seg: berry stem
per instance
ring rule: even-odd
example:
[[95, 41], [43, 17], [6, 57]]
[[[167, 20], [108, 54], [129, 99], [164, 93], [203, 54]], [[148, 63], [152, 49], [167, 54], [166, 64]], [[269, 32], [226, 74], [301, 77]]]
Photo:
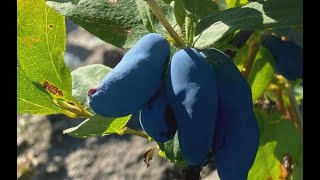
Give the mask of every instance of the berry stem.
[[159, 20], [164, 27], [174, 40], [177, 47], [178, 46], [180, 48], [186, 47], [185, 46], [184, 42], [175, 31], [168, 21], [158, 5], [154, 0], [146, 0], [146, 1], [151, 9], [155, 15]]
[[246, 62], [244, 63], [244, 67], [242, 72], [243, 76], [247, 79], [250, 73], [250, 71], [254, 62], [256, 56], [259, 50], [260, 45], [259, 44], [258, 42], [249, 42], [249, 47], [248, 51], [247, 58]]

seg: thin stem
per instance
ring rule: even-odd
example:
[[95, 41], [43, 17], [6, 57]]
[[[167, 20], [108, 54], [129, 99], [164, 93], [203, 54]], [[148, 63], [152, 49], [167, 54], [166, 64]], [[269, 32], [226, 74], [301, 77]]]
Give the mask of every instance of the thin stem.
[[136, 135], [144, 138], [148, 139], [149, 136], [145, 133], [138, 131], [132, 129], [128, 127], [124, 127], [123, 129], [123, 133], [126, 134]]
[[244, 64], [244, 67], [242, 72], [243, 76], [247, 79], [249, 75], [251, 68], [254, 62], [256, 56], [259, 50], [260, 44], [256, 42], [251, 42], [253, 43], [249, 43], [249, 47], [248, 52], [247, 60]]
[[89, 118], [95, 115], [93, 115], [93, 114], [89, 112], [84, 108], [82, 104], [78, 103], [80, 102], [72, 96], [71, 95], [73, 102], [74, 104], [75, 102], [76, 107], [78, 107], [81, 111], [81, 112], [78, 116], [78, 117], [82, 117]]
[[154, 0], [146, 0], [146, 1], [153, 12], [159, 20], [164, 27], [175, 41], [176, 45], [180, 48], [186, 47], [185, 46], [184, 42], [175, 31], [168, 21], [158, 5]]
[[78, 116], [80, 117], [89, 118], [93, 116], [93, 114], [92, 114], [83, 108], [80, 109], [82, 110], [80, 115]]

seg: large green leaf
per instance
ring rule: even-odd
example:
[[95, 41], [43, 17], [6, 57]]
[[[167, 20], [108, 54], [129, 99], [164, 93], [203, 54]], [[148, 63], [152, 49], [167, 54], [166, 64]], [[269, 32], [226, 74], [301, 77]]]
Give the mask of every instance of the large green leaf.
[[[129, 48], [133, 46], [135, 42], [150, 31], [155, 22], [150, 22], [151, 18], [147, 8], [142, 12], [142, 8], [146, 8], [142, 1], [141, 7], [137, 8], [136, 0], [82, 0], [76, 5], [71, 2], [67, 2], [64, 0], [48, 0], [47, 4], [76, 23], [81, 26], [94, 35], [109, 43], [110, 43], [118, 47]], [[161, 0], [156, 0], [159, 5], [167, 17], [173, 14], [170, 6]], [[158, 30], [158, 28], [154, 27], [153, 28]], [[142, 15], [143, 19], [139, 16]], [[143, 22], [146, 22], [145, 26]]]
[[[255, 114], [260, 126], [260, 140], [259, 147], [255, 161], [249, 173], [248, 178], [249, 180], [264, 179], [278, 179], [280, 175], [281, 170], [280, 165], [282, 159], [284, 155], [290, 155], [293, 159], [294, 163], [296, 163], [302, 166], [301, 155], [302, 157], [302, 149], [303, 145], [301, 132], [294, 126], [292, 122], [282, 119], [280, 113], [268, 113], [260, 109], [256, 109]], [[297, 171], [301, 171], [298, 169], [294, 169], [293, 172]]]
[[[174, 12], [174, 8], [171, 5], [167, 4], [161, 0], [155, 0], [158, 5], [168, 21], [174, 28], [177, 23]], [[160, 22], [153, 13], [150, 13], [151, 18], [150, 18], [152, 22], [154, 30], [154, 32], [159, 33], [165, 36], [169, 36], [169, 35], [166, 30], [162, 25]], [[179, 28], [175, 28], [176, 30]], [[149, 9], [149, 6], [148, 7]]]
[[[63, 55], [65, 50], [66, 36], [65, 21], [64, 17], [60, 15], [49, 7], [46, 4], [44, 0], [27, 0], [29, 1], [18, 0], [18, 30], [17, 43], [19, 71], [18, 76], [22, 76], [18, 80], [18, 94], [20, 101], [18, 101], [18, 113], [46, 114], [63, 113], [71, 117], [80, 116], [84, 113], [76, 99], [73, 98], [71, 94], [72, 88], [72, 81], [70, 72], [63, 60]], [[50, 107], [52, 109], [45, 109], [41, 106], [37, 111], [35, 104], [42, 105], [46, 102], [47, 103], [46, 107]], [[27, 96], [26, 92], [34, 92], [36, 95]], [[30, 90], [25, 87], [30, 86]], [[25, 100], [29, 100], [27, 104]], [[68, 110], [69, 111], [63, 110], [63, 108]], [[23, 77], [21, 72], [23, 72]]]
[[124, 117], [114, 118], [110, 118], [104, 117], [97, 115], [94, 116], [84, 121], [80, 124], [78, 126], [74, 127], [64, 130], [64, 133], [68, 133], [67, 134], [77, 138], [85, 138], [93, 136], [103, 136], [117, 133], [121, 135], [123, 133], [123, 129], [131, 117], [131, 115], [126, 116]]
[[279, 2], [279, 0], [270, 0], [262, 3], [256, 2], [250, 3], [244, 6], [240, 7], [233, 8], [225, 10], [217, 14], [205, 18], [199, 22], [197, 29], [197, 36], [193, 39], [195, 39], [195, 47], [199, 48], [203, 48], [209, 46], [213, 44], [222, 37], [239, 29], [248, 29], [252, 30], [263, 29], [273, 27], [295, 26], [303, 24], [302, 4], [302, 0], [284, 0]]
[[250, 73], [247, 80], [252, 90], [252, 97], [254, 103], [264, 92], [272, 80], [274, 76], [275, 71], [274, 64], [274, 60], [272, 54], [267, 49], [262, 46], [261, 45], [257, 54], [254, 62], [250, 71]]
[[182, 0], [184, 6], [188, 13], [193, 15], [200, 19], [201, 19], [209, 15], [210, 14], [215, 12], [219, 10], [219, 8], [215, 1], [209, 0]]
[[182, 156], [181, 151], [179, 146], [178, 133], [176, 132], [175, 136], [170, 140], [166, 142], [162, 143], [158, 142], [159, 146], [161, 150], [164, 154], [164, 156], [170, 160], [172, 162], [178, 165], [183, 166], [187, 166], [187, 164], [184, 160]]
[[111, 71], [111, 68], [108, 67], [103, 65], [97, 64], [93, 64], [95, 65], [89, 65], [82, 67], [79, 68], [75, 70], [71, 73], [72, 77], [72, 95], [88, 110], [93, 113], [88, 103], [87, 102], [87, 94], [89, 89], [98, 86], [100, 82], [105, 76], [105, 75]]
[[181, 29], [183, 29], [185, 21], [186, 16], [186, 12], [184, 7], [183, 4], [182, 0], [175, 0], [174, 3], [174, 12], [175, 18], [177, 22], [178, 26], [179, 25]]
[[248, 180], [252, 180], [261, 179], [265, 180], [272, 179], [279, 179], [280, 174], [281, 170], [279, 167], [279, 163], [280, 163], [276, 156], [275, 157], [274, 152], [278, 144], [274, 141], [272, 141], [259, 146], [255, 161], [253, 166], [250, 170], [248, 176]]
[[18, 58], [19, 64], [28, 78], [32, 81], [42, 84], [44, 81], [48, 81], [56, 86], [66, 94], [68, 92], [71, 94], [72, 85], [70, 72], [63, 60], [63, 56], [65, 48], [66, 38], [65, 20], [63, 16], [60, 15], [46, 5], [44, 0], [18, 0], [18, 33], [17, 40]]
[[51, 114], [57, 113], [59, 112], [63, 114], [64, 110], [55, 105], [52, 100], [50, 95], [44, 89], [41, 85], [30, 81], [21, 68], [17, 68], [17, 114], [21, 114], [25, 113], [32, 114]]
[[153, 25], [152, 17], [152, 13], [151, 10], [145, 0], [135, 0], [139, 13], [144, 25], [149, 32], [155, 32]]
[[90, 32], [103, 40], [116, 46], [121, 47], [127, 48], [132, 46], [132, 44], [144, 34], [148, 32], [144, 27], [143, 23], [140, 17], [134, 0], [116, 0], [118, 1], [110, 0], [82, 0], [76, 5], [70, 2], [63, 0], [52, 0], [47, 2], [47, 4]]

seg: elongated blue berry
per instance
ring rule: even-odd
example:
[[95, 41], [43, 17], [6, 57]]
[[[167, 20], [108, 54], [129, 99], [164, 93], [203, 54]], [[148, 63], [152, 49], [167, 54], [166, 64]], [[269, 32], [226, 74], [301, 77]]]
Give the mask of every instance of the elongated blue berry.
[[174, 112], [177, 123], [177, 129], [180, 147], [184, 159], [189, 165], [196, 166], [202, 165], [207, 160], [213, 139], [214, 135], [217, 105], [217, 83], [215, 74], [209, 65], [196, 49], [190, 48], [177, 51], [173, 56], [170, 66], [167, 85], [168, 91], [168, 98]]
[[215, 165], [216, 165], [220, 179], [225, 180], [246, 180], [249, 171], [255, 159], [257, 150], [259, 143], [259, 129], [253, 110], [253, 106], [251, 90], [249, 85], [232, 61], [222, 52], [216, 49], [206, 49], [202, 51], [206, 56], [217, 75], [218, 87], [218, 105], [214, 139], [212, 145]]
[[150, 33], [141, 38], [124, 56], [122, 59], [112, 71], [106, 75], [98, 87], [88, 91], [89, 99], [89, 103], [94, 112], [100, 115], [108, 117], [118, 117], [123, 116], [137, 112], [143, 107], [159, 88], [161, 84], [164, 64], [168, 61], [170, 54], [168, 41], [160, 35], [155, 33]]
[[175, 118], [174, 113], [167, 99], [166, 90], [164, 84], [163, 85], [156, 93], [148, 102], [140, 112], [140, 123], [143, 128], [147, 133], [150, 136], [158, 142], [164, 142], [169, 140], [175, 135], [177, 127], [176, 126], [176, 122]]
[[302, 77], [303, 75], [303, 48], [300, 47], [296, 44], [292, 42], [288, 41], [281, 41], [281, 39], [275, 36], [271, 35], [265, 35], [263, 38], [263, 45], [270, 50], [276, 62], [276, 71], [280, 74], [281, 74], [286, 78], [289, 80], [295, 80]]

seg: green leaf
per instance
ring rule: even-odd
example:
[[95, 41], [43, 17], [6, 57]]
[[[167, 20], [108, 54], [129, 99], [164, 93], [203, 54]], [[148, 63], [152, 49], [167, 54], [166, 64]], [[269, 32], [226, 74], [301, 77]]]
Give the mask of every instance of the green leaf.
[[98, 86], [100, 82], [112, 69], [106, 66], [98, 64], [92, 64], [94, 65], [89, 65], [82, 67], [79, 68], [75, 70], [71, 73], [72, 77], [72, 95], [88, 110], [92, 113], [94, 113], [87, 102], [87, 94], [89, 89]]
[[174, 13], [176, 21], [180, 28], [181, 29], [183, 29], [185, 21], [186, 15], [186, 13], [182, 0], [175, 0], [174, 3]]
[[163, 153], [160, 153], [161, 157], [165, 157], [169, 159], [172, 162], [176, 164], [184, 167], [188, 165], [187, 164], [184, 160], [182, 156], [181, 151], [179, 146], [178, 133], [176, 132], [175, 136], [170, 140], [166, 142], [162, 143], [158, 142], [160, 148]]
[[34, 83], [30, 81], [24, 73], [21, 68], [17, 68], [17, 113], [20, 114], [26, 113], [31, 114], [52, 114], [58, 112], [60, 108], [58, 107], [52, 102], [51, 97], [44, 89], [40, 84]]
[[302, 155], [301, 153], [301, 157], [298, 162], [295, 163], [293, 171], [291, 175], [291, 178], [288, 179], [293, 180], [302, 180], [303, 178], [303, 164]]
[[135, 0], [82, 0], [76, 5], [70, 2], [66, 2], [63, 0], [52, 0], [47, 2], [48, 5], [67, 17], [74, 22], [93, 34], [105, 41], [119, 47], [128, 48], [134, 44], [136, 40], [141, 38], [145, 34], [149, 32], [145, 28], [138, 12]]
[[[19, 76], [24, 77], [19, 79], [18, 86], [18, 94], [20, 94], [20, 98], [25, 100], [28, 99], [28, 103], [35, 104], [47, 102], [49, 107], [54, 109], [44, 111], [43, 107], [39, 107], [38, 111], [32, 106], [32, 110], [28, 111], [28, 104], [20, 102], [18, 106], [18, 112], [22, 113], [26, 112], [36, 114], [44, 114], [63, 113], [70, 117], [82, 116], [86, 113], [82, 111], [81, 106], [71, 95], [72, 87], [72, 81], [70, 72], [63, 60], [63, 54], [65, 50], [66, 36], [65, 21], [64, 17], [60, 15], [46, 5], [45, 0], [30, 0], [28, 1], [18, 0], [18, 30], [17, 41], [18, 57], [19, 71], [24, 73], [24, 75], [18, 74]], [[27, 86], [28, 83], [32, 90], [39, 95], [31, 97], [26, 97], [25, 92], [29, 92], [29, 90], [21, 88]], [[46, 96], [39, 91], [47, 92]], [[31, 82], [35, 87], [31, 88]], [[60, 108], [52, 108], [56, 106]], [[61, 104], [65, 105], [67, 106], [61, 106]], [[27, 82], [27, 78], [30, 82]], [[34, 91], [38, 89], [38, 92]]]
[[22, 68], [26, 76], [32, 81], [41, 84], [45, 81], [53, 84], [65, 93], [71, 94], [72, 84], [70, 72], [63, 60], [63, 55], [65, 50], [66, 36], [65, 21], [64, 17], [60, 15], [46, 5], [44, 0], [18, 0], [18, 32], [17, 39], [18, 59], [20, 67]]
[[288, 154], [292, 157], [294, 162], [302, 165], [301, 157], [302, 155], [302, 149], [303, 145], [301, 132], [293, 125], [293, 123], [281, 118], [281, 115], [278, 113], [268, 113], [260, 109], [256, 109], [255, 114], [259, 124], [260, 128], [260, 140], [259, 147], [255, 161], [248, 175], [248, 180], [263, 179], [278, 179], [281, 171], [280, 166], [281, 161], [284, 155]]
[[149, 9], [149, 5], [148, 5], [145, 0], [135, 0], [139, 13], [144, 25], [149, 32], [155, 32], [155, 30], [153, 26], [152, 15], [153, 15], [150, 8]]
[[187, 10], [188, 14], [191, 14], [195, 16], [199, 19], [201, 19], [217, 11], [219, 11], [219, 7], [218, 6], [214, 1], [210, 0], [182, 0], [183, 3], [186, 10]]
[[249, 75], [247, 80], [252, 90], [252, 98], [254, 103], [264, 92], [272, 80], [274, 76], [275, 71], [274, 66], [274, 60], [272, 54], [269, 52], [270, 51], [262, 46], [261, 45], [257, 54]]
[[[195, 48], [203, 48], [211, 45], [224, 36], [235, 31], [235, 30], [244, 29], [254, 30], [274, 27], [295, 26], [303, 24], [302, 4], [302, 0], [287, 1], [285, 0], [278, 3], [278, 0], [271, 0], [264, 3], [253, 2], [241, 7], [234, 8], [228, 9], [214, 15], [208, 17], [200, 21], [198, 25], [196, 34], [198, 34], [195, 38]], [[286, 2], [287, 6], [281, 4], [281, 6], [276, 6], [280, 3]]]
[[232, 8], [240, 6], [242, 6], [248, 3], [248, 0], [226, 0], [227, 8]]
[[193, 39], [195, 34], [197, 23], [197, 18], [190, 14], [188, 14], [185, 19], [186, 29], [186, 38], [188, 46], [189, 47], [191, 47], [193, 42]]
[[[148, 27], [150, 31], [151, 26], [150, 21], [151, 17], [145, 17], [145, 14], [143, 15], [146, 27], [142, 20], [135, 0], [82, 0], [76, 6], [71, 2], [65, 2], [65, 0], [50, 0], [46, 2], [48, 5], [67, 17], [74, 22], [101, 39], [118, 47], [129, 48], [133, 46], [136, 42], [136, 41], [149, 32], [147, 29]], [[156, 0], [159, 5], [170, 22], [174, 18], [172, 7], [161, 0]], [[153, 30], [159, 30], [161, 34], [166, 35], [166, 32], [163, 32], [163, 29], [155, 18], [151, 18], [154, 20], [153, 25]], [[171, 15], [173, 18], [170, 18]]]
[[275, 157], [274, 152], [277, 146], [277, 142], [273, 141], [271, 142], [266, 143], [263, 145], [259, 145], [256, 157], [254, 164], [250, 170], [248, 174], [248, 180], [263, 179], [265, 180], [270, 179], [279, 179], [280, 173], [281, 171], [279, 167], [279, 163], [280, 163], [276, 156]]
[[74, 137], [79, 138], [85, 138], [95, 136], [103, 136], [117, 133], [121, 135], [123, 131], [122, 129], [127, 123], [130, 119], [132, 115], [130, 115], [123, 117], [115, 118], [111, 118], [103, 117], [98, 115], [94, 115], [94, 116], [84, 121], [80, 124], [78, 126], [67, 129], [62, 132]]

